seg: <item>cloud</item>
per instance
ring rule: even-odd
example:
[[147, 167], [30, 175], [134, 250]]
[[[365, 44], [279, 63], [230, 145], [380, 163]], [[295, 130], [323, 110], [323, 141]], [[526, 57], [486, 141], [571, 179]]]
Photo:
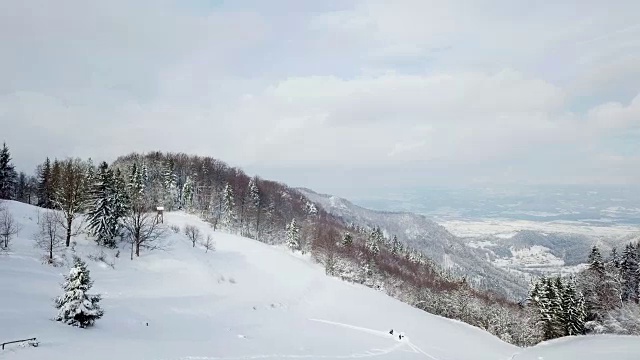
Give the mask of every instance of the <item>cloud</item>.
[[491, 182], [577, 182], [628, 182], [640, 180], [640, 173], [631, 165], [640, 155], [640, 150], [628, 144], [640, 139], [638, 129], [640, 72], [636, 61], [640, 56], [637, 19], [640, 2], [587, 3], [569, 0], [526, 7], [514, 1], [468, 1], [368, 0], [313, 2], [279, 0], [266, 5], [259, 1], [221, 2], [154, 0], [104, 2], [27, 0], [0, 4], [0, 40], [4, 50], [0, 60], [0, 119], [3, 134], [20, 168], [28, 171], [45, 157], [78, 156], [109, 160], [129, 151], [166, 150], [210, 155], [302, 186], [334, 186], [365, 181], [383, 186], [397, 173], [405, 174], [407, 184], [466, 182], [481, 179]]

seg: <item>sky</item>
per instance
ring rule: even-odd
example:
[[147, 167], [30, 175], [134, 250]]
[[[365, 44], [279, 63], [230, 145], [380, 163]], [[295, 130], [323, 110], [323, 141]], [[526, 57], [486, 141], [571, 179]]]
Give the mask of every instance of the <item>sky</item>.
[[540, 2], [505, 0], [390, 0], [277, 0], [269, 1], [177, 0], [97, 1], [75, 0], [0, 0], [0, 141], [7, 141], [18, 169], [29, 172], [46, 157], [75, 156], [109, 161], [132, 151], [160, 150], [213, 156], [267, 178], [338, 194], [395, 187], [495, 184], [632, 184], [640, 182], [640, 3], [636, 1], [564, 0]]

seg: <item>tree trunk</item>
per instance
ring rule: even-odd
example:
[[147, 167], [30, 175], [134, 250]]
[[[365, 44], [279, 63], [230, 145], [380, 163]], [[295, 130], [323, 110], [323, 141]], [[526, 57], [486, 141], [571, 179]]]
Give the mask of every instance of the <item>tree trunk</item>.
[[139, 257], [140, 249], [140, 242], [138, 241], [136, 241], [136, 247], [135, 251], [136, 257]]
[[71, 234], [72, 218], [68, 218], [67, 220], [67, 224], [66, 243], [66, 247], [69, 247], [70, 245]]

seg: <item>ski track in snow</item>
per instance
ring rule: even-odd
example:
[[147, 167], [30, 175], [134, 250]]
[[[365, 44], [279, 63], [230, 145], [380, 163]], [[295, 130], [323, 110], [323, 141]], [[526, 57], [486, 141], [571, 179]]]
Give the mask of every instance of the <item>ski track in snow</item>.
[[[388, 348], [380, 349], [371, 349], [364, 352], [346, 355], [319, 355], [313, 354], [297, 355], [269, 354], [229, 357], [188, 356], [180, 358], [179, 360], [240, 360], [263, 359], [277, 358], [298, 359], [302, 359], [306, 358], [313, 359], [351, 359], [375, 357], [385, 355], [400, 349], [406, 345], [409, 349], [404, 351], [422, 354], [431, 360], [442, 360], [425, 352], [415, 345], [411, 343], [409, 338], [405, 336], [405, 340], [400, 341], [396, 340], [397, 344]], [[387, 332], [371, 329], [356, 326], [342, 323], [319, 319], [308, 319], [312, 321], [342, 327], [363, 332], [384, 338], [388, 340], [392, 340]]]

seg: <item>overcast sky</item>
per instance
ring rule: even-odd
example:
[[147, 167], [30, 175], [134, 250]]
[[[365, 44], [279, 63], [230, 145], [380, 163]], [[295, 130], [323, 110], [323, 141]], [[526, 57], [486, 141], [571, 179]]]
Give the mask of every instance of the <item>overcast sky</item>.
[[29, 171], [46, 156], [57, 157], [76, 156], [106, 161], [132, 151], [178, 151], [216, 157], [254, 173], [300, 186], [347, 195], [356, 189], [428, 185], [529, 183], [639, 183], [640, 171], [640, 0], [513, 1], [329, 0], [216, 1], [212, 0], [20, 0], [0, 0], [0, 140], [7, 141], [19, 169]]

